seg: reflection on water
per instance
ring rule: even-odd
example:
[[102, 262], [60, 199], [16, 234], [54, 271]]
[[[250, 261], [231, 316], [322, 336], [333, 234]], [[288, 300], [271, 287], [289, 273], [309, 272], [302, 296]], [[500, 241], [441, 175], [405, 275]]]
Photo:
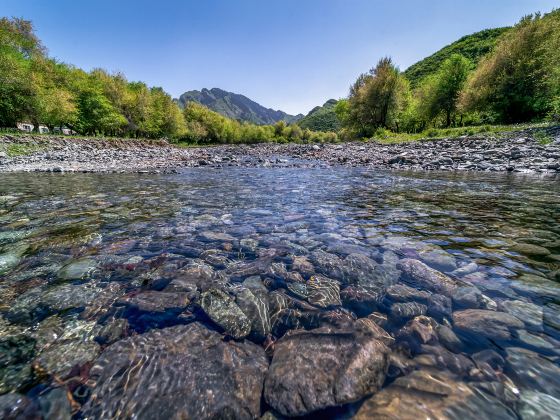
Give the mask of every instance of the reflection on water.
[[0, 177], [0, 410], [56, 417], [209, 417], [213, 416], [256, 417], [268, 411], [290, 416], [317, 413], [326, 416], [467, 418], [471, 417], [530, 418], [548, 413], [553, 419], [560, 408], [560, 232], [560, 179], [487, 174], [369, 172], [361, 169], [198, 169], [171, 176], [8, 174]]

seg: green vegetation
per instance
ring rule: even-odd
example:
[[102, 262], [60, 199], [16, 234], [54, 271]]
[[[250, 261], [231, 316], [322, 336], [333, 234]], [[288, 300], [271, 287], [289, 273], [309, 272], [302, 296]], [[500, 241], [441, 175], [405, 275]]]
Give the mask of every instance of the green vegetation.
[[[47, 125], [51, 131], [56, 127], [66, 126], [83, 135], [94, 135], [136, 138], [167, 138], [171, 140], [201, 144], [279, 141], [316, 141], [321, 142], [338, 140], [336, 133], [318, 133], [282, 122], [275, 125], [263, 126], [239, 122], [222, 116], [197, 103], [189, 103], [183, 111], [163, 89], [156, 87], [148, 87], [145, 83], [128, 81], [122, 73], [110, 74], [101, 68], [88, 72], [47, 57], [45, 49], [35, 34], [31, 22], [20, 19], [1, 18], [0, 23], [0, 127], [15, 128], [17, 122], [30, 121], [36, 128], [41, 124]], [[6, 152], [13, 155], [25, 153], [23, 148]]]
[[331, 99], [326, 102], [323, 106], [316, 107], [297, 123], [300, 127], [316, 131], [333, 132], [340, 130], [341, 124], [335, 111], [336, 106], [338, 101]]
[[[431, 134], [439, 129], [459, 127], [459, 133], [475, 134], [479, 128], [463, 128], [492, 125], [531, 123], [559, 119], [560, 111], [560, 9], [543, 16], [538, 14], [525, 17], [515, 26], [507, 30], [485, 31], [463, 39], [438, 53], [403, 73], [387, 58], [381, 59], [375, 68], [368, 73], [360, 76], [351, 88], [346, 110], [338, 114], [343, 126], [343, 137], [379, 137], [380, 132], [385, 138], [398, 139], [436, 137]], [[403, 135], [386, 134], [391, 132], [408, 134]], [[456, 52], [461, 50], [465, 55]]]
[[425, 78], [436, 73], [442, 64], [453, 55], [460, 55], [466, 58], [475, 65], [487, 54], [492, 51], [501, 36], [511, 28], [498, 28], [485, 30], [466, 36], [451, 44], [443, 48], [434, 54], [409, 67], [404, 73], [413, 88], [419, 86]]
[[184, 110], [187, 129], [187, 133], [184, 138], [187, 142], [197, 144], [228, 143], [256, 143], [270, 141], [282, 143], [289, 142], [333, 142], [338, 140], [337, 134], [333, 132], [315, 132], [308, 129], [303, 129], [296, 125], [287, 125], [284, 121], [280, 121], [273, 125], [261, 126], [238, 121], [227, 118], [195, 102], [188, 102]]

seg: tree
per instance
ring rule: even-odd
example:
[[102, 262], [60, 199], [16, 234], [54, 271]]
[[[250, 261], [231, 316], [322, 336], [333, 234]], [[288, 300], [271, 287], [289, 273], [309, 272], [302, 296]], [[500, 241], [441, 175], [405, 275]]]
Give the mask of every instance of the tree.
[[559, 90], [558, 79], [558, 62], [560, 58], [558, 36], [559, 31], [560, 11], [555, 11], [543, 17], [537, 14], [525, 17], [510, 31], [506, 33], [491, 54], [482, 60], [475, 72], [469, 80], [460, 100], [462, 109], [470, 111], [491, 112], [499, 122], [509, 123], [529, 121], [542, 118], [548, 113]]
[[435, 75], [426, 78], [417, 91], [418, 96], [421, 98], [420, 107], [420, 114], [424, 116], [430, 122], [442, 114], [445, 116], [445, 127], [450, 126], [457, 110], [459, 97], [464, 86], [467, 80], [471, 65], [470, 61], [461, 55], [455, 54], [444, 61], [440, 69]]
[[378, 127], [395, 128], [398, 132], [401, 113], [405, 110], [410, 99], [410, 90], [408, 81], [401, 74], [390, 58], [386, 57], [380, 60], [375, 68], [368, 73], [360, 76], [350, 90], [348, 116], [346, 123], [364, 135], [371, 135]]

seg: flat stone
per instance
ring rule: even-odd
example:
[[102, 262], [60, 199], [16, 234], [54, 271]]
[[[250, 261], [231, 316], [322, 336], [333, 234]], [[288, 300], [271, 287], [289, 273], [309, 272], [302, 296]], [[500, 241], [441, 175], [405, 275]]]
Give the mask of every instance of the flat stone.
[[350, 403], [377, 391], [384, 381], [388, 364], [388, 347], [372, 335], [324, 327], [315, 330], [293, 332], [279, 340], [276, 344], [273, 359], [266, 378], [264, 395], [267, 403], [282, 415], [291, 416], [305, 415], [324, 408]]
[[549, 394], [556, 398], [560, 398], [560, 367], [556, 364], [534, 352], [526, 349], [510, 347], [507, 350], [506, 364], [505, 371], [519, 387], [527, 390], [531, 390]]
[[513, 251], [527, 256], [534, 257], [542, 257], [547, 256], [551, 253], [548, 249], [534, 244], [518, 243], [510, 249]]
[[392, 384], [364, 402], [354, 417], [357, 420], [382, 419], [416, 420], [423, 419], [502, 419], [513, 420], [517, 418], [513, 411], [496, 398], [490, 396], [444, 372], [423, 369], [415, 371], [408, 375], [397, 379]]
[[499, 303], [500, 309], [516, 317], [525, 323], [527, 327], [535, 331], [543, 331], [543, 309], [542, 307], [532, 303], [519, 300], [505, 300]]
[[[134, 418], [224, 418], [253, 419], [259, 416], [263, 382], [268, 366], [268, 361], [262, 348], [250, 342], [224, 341], [221, 335], [196, 322], [149, 332], [122, 340], [108, 347], [96, 361], [90, 371], [91, 397], [81, 410], [81, 416], [88, 418], [113, 418], [117, 417]], [[158, 386], [153, 385], [156, 377]]]
[[180, 310], [186, 308], [189, 304], [189, 298], [187, 293], [175, 292], [162, 292], [149, 290], [138, 293], [131, 296], [125, 296], [119, 299], [118, 303], [127, 305], [139, 311], [154, 312], [164, 312], [167, 310]]
[[200, 306], [209, 318], [224, 330], [228, 334], [237, 339], [246, 337], [251, 331], [251, 322], [228, 294], [218, 289], [211, 289], [201, 295]]
[[328, 278], [320, 275], [313, 275], [306, 284], [307, 288], [307, 298], [309, 303], [322, 308], [326, 308], [330, 306], [337, 306], [341, 305], [340, 294], [340, 288], [339, 283], [334, 280]]
[[453, 324], [454, 328], [460, 331], [490, 339], [498, 339], [507, 340], [512, 338], [511, 332], [515, 329], [520, 329], [524, 328], [523, 322], [511, 315], [504, 312], [499, 312], [484, 310], [468, 309], [461, 311], [456, 311], [453, 315]]
[[421, 261], [413, 259], [403, 259], [396, 266], [403, 272], [404, 277], [404, 281], [408, 283], [413, 287], [444, 295], [449, 296], [457, 289], [458, 283], [446, 275], [429, 267]]
[[528, 391], [522, 391], [519, 398], [518, 409], [519, 414], [522, 420], [549, 419], [555, 419], [560, 413], [560, 400], [550, 395], [544, 393], [527, 390]]
[[72, 262], [62, 267], [58, 274], [58, 277], [63, 280], [69, 281], [70, 280], [80, 280], [85, 278], [89, 275], [96, 269], [97, 263], [94, 259], [84, 258]]
[[437, 270], [444, 272], [451, 272], [457, 269], [457, 266], [455, 258], [447, 252], [441, 249], [430, 249], [422, 250], [418, 252], [419, 257], [429, 266]]

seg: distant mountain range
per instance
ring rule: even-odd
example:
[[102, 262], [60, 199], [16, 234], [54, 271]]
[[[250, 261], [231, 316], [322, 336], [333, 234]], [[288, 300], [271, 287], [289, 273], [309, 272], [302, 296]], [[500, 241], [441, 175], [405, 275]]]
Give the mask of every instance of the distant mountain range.
[[243, 95], [225, 91], [217, 87], [212, 89], [206, 89], [189, 91], [182, 94], [178, 100], [178, 104], [183, 108], [189, 102], [197, 102], [222, 115], [236, 120], [249, 122], [260, 125], [270, 125], [282, 120], [288, 123], [295, 123], [305, 116], [301, 114], [294, 116], [278, 110], [267, 108], [250, 99]]

